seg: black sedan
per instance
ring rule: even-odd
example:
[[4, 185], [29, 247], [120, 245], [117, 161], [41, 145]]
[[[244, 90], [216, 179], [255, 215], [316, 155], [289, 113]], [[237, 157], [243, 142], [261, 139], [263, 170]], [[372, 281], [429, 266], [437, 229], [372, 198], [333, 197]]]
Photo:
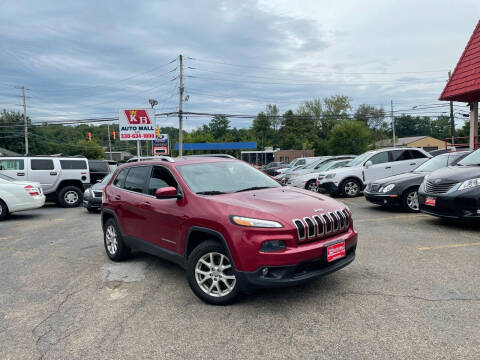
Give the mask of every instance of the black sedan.
[[109, 174], [105, 177], [100, 181], [99, 181], [86, 190], [85, 190], [83, 198], [83, 206], [90, 212], [95, 212], [101, 209], [102, 203], [102, 192], [104, 187], [108, 182], [113, 174]]
[[449, 166], [454, 165], [469, 154], [471, 152], [465, 151], [442, 154], [435, 157], [420, 165], [411, 172], [406, 173], [390, 177], [384, 178], [368, 184], [364, 192], [365, 198], [369, 201], [375, 204], [385, 206], [400, 206], [409, 211], [415, 212], [419, 212], [419, 205], [417, 192], [426, 175], [436, 170]]
[[263, 167], [263, 171], [267, 174], [271, 176], [273, 176], [277, 175], [277, 170], [280, 169], [288, 167], [288, 164], [281, 162], [271, 162]]
[[454, 166], [438, 170], [427, 176], [421, 185], [418, 194], [419, 205], [422, 212], [439, 217], [450, 218], [464, 220], [473, 220], [478, 221], [480, 218], [480, 148], [464, 158]]

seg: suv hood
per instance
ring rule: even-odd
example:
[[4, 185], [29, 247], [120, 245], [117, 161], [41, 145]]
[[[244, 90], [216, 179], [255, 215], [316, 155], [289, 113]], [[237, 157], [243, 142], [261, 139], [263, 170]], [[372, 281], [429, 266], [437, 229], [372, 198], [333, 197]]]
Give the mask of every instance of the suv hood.
[[209, 196], [213, 206], [218, 206], [218, 212], [222, 214], [231, 215], [235, 215], [265, 219], [276, 219], [291, 224], [292, 219], [315, 215], [319, 215], [326, 212], [340, 210], [346, 208], [345, 205], [329, 197], [318, 194], [305, 190], [286, 186], [286, 187], [258, 190], [230, 194]]
[[451, 166], [434, 171], [430, 174], [428, 178], [429, 181], [441, 179], [439, 183], [456, 183], [464, 181], [470, 179], [480, 177], [480, 166]]
[[340, 174], [349, 174], [353, 173], [355, 174], [359, 171], [361, 175], [362, 167], [363, 166], [352, 166], [350, 167], [346, 167], [338, 168], [336, 169], [323, 172], [322, 171], [322, 175], [327, 175], [333, 173], [337, 174], [337, 176]]

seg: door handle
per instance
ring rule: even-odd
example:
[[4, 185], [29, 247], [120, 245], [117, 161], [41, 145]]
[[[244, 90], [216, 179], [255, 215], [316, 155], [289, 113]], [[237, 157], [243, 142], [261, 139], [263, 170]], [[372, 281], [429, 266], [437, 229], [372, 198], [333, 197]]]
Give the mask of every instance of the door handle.
[[386, 169], [391, 169], [391, 166], [387, 166], [387, 167], [384, 168]]
[[143, 202], [142, 205], [146, 207], [150, 207], [151, 205], [151, 203], [147, 201]]
[[25, 176], [25, 173], [23, 172], [19, 172], [18, 171], [17, 176]]
[[115, 197], [115, 200], [121, 200], [121, 199], [120, 195], [115, 195], [114, 199]]
[[57, 172], [50, 172], [50, 175], [54, 176], [57, 175]]
[[416, 165], [415, 161], [414, 163], [410, 163], [410, 165]]

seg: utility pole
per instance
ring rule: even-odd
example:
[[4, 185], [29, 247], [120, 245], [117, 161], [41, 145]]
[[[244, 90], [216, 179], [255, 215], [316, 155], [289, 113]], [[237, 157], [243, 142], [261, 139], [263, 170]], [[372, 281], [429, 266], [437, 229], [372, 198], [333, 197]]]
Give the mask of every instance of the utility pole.
[[183, 77], [183, 56], [179, 54], [179, 67], [180, 71], [179, 80], [179, 115], [178, 113], [179, 119], [179, 157], [181, 157], [183, 153], [183, 120], [182, 116], [183, 108], [183, 94], [184, 90]]
[[110, 156], [110, 160], [112, 160], [112, 155], [111, 140], [111, 136], [109, 124], [107, 123], [108, 139], [109, 148]]
[[393, 100], [391, 100], [391, 120], [392, 124], [393, 138], [393, 146], [395, 149], [396, 145], [395, 128], [394, 110], [393, 109]]
[[[451, 143], [453, 147], [455, 144], [455, 123], [453, 107], [453, 101], [450, 101], [450, 119], [451, 137], [452, 142]], [[451, 71], [449, 71], [448, 74], [449, 80], [451, 76]]]
[[25, 148], [25, 155], [28, 155], [29, 153], [28, 133], [28, 125], [26, 115], [26, 103], [25, 90], [29, 90], [22, 86], [16, 86], [17, 89], [21, 89], [22, 90], [22, 94], [23, 104], [22, 103], [23, 108], [24, 128]]

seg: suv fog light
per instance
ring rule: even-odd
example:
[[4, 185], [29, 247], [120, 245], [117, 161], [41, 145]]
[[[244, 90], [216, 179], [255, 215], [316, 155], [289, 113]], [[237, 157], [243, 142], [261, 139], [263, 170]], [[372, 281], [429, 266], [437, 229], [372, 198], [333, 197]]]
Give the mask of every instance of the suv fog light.
[[265, 276], [267, 275], [269, 270], [267, 269], [269, 268], [263, 268], [262, 271], [262, 275]]
[[477, 209], [477, 214], [479, 214], [480, 216], [480, 209]]
[[281, 240], [270, 240], [268, 241], [264, 241], [260, 247], [260, 251], [267, 252], [273, 252], [283, 250], [287, 247], [286, 246], [285, 241]]

